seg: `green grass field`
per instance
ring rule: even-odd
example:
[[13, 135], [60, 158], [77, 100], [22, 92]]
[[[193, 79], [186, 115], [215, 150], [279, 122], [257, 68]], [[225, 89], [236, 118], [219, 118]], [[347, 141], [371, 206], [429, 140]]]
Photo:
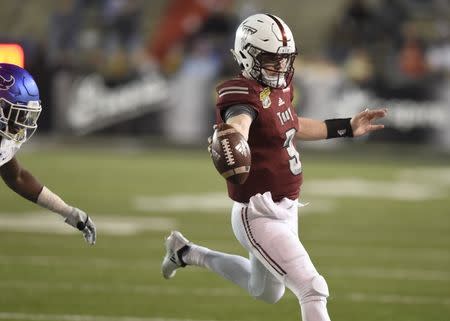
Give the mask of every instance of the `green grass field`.
[[[140, 152], [68, 148], [64, 150], [45, 150], [19, 153], [19, 160], [50, 188], [59, 193], [68, 202], [89, 212], [98, 226], [98, 244], [91, 248], [55, 214], [48, 214], [33, 204], [22, 200], [2, 184], [0, 197], [0, 320], [125, 321], [185, 321], [190, 320], [289, 321], [300, 320], [298, 302], [290, 292], [275, 306], [256, 301], [238, 288], [206, 270], [190, 268], [180, 271], [173, 280], [167, 281], [160, 276], [160, 262], [164, 253], [163, 240], [171, 228], [179, 229], [193, 241], [218, 250], [246, 255], [232, 234], [224, 183], [212, 166], [206, 152], [187, 150], [177, 151], [163, 150]], [[312, 152], [303, 156], [305, 179], [302, 198], [311, 204], [299, 212], [301, 238], [317, 267], [327, 280], [331, 293], [328, 306], [332, 320], [337, 321], [446, 321], [450, 320], [450, 164], [448, 159], [424, 159], [405, 156], [387, 157], [383, 153], [357, 154], [345, 159], [340, 151], [326, 153]]]

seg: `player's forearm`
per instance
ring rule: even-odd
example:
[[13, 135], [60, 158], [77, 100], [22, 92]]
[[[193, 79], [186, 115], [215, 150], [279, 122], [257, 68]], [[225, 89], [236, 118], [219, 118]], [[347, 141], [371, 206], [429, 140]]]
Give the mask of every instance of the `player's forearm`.
[[70, 215], [73, 208], [65, 203], [61, 198], [42, 185], [32, 174], [18, 163], [16, 159], [13, 159], [3, 166], [0, 171], [5, 182], [14, 192], [31, 201], [36, 203], [42, 207], [48, 209], [61, 215], [66, 218]]
[[37, 199], [37, 204], [56, 213], [57, 213], [66, 218], [71, 216], [73, 209], [73, 207], [65, 203], [60, 197], [44, 186]]
[[235, 116], [228, 119], [226, 123], [234, 127], [238, 132], [244, 136], [247, 141], [248, 139], [250, 126], [252, 122], [252, 120], [250, 116], [246, 114], [242, 114]]
[[20, 169], [18, 176], [12, 177], [4, 176], [3, 178], [6, 184], [15, 192], [28, 200], [33, 202], [37, 202], [38, 196], [41, 191], [43, 187], [31, 173], [24, 169]]
[[308, 118], [298, 117], [299, 129], [296, 135], [296, 138], [302, 140], [309, 140], [309, 141], [327, 139], [327, 127], [323, 121], [316, 120]]
[[[328, 119], [324, 121], [320, 121], [312, 119], [299, 117], [299, 129], [296, 136], [298, 139], [305, 140], [318, 140], [334, 138], [350, 137], [354, 136], [353, 130], [351, 122], [351, 118], [342, 118]], [[379, 127], [374, 127], [375, 130]]]
[[44, 186], [37, 200], [37, 204], [44, 208], [48, 209], [60, 215], [65, 218], [65, 222], [75, 228], [83, 232], [84, 236], [86, 240], [89, 244], [94, 245], [96, 241], [96, 229], [94, 224], [87, 214], [83, 211], [75, 207], [73, 207], [67, 204], [57, 195]]
[[96, 230], [95, 226], [92, 221], [87, 214], [83, 211], [75, 207], [73, 207], [67, 204], [57, 195], [44, 186], [37, 200], [37, 204], [44, 208], [48, 209], [60, 215], [65, 218], [65, 222], [75, 228], [83, 232], [85, 238], [88, 243], [92, 245], [96, 243]]

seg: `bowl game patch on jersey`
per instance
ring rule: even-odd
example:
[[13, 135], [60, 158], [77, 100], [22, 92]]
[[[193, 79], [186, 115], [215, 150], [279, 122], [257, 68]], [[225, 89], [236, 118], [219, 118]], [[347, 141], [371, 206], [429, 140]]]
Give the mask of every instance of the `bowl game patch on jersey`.
[[259, 96], [263, 107], [265, 109], [269, 108], [271, 104], [270, 94], [271, 92], [270, 87], [265, 87], [261, 92]]

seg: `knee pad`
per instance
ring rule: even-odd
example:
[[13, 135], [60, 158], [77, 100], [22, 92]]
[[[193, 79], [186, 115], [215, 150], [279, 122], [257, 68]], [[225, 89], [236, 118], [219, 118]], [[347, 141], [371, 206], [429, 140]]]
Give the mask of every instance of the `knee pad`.
[[326, 282], [322, 275], [317, 275], [309, 281], [303, 285], [301, 293], [299, 299], [301, 303], [306, 303], [312, 301], [325, 301], [329, 295], [328, 287]]

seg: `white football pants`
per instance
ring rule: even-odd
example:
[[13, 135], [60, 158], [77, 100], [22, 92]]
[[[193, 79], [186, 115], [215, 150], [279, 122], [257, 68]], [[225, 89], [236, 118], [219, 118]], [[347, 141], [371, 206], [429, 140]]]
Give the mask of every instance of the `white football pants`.
[[319, 275], [298, 237], [298, 202], [286, 198], [276, 204], [272, 200], [270, 192], [265, 193], [253, 196], [248, 204], [235, 202], [232, 209], [232, 228], [237, 239], [249, 253], [249, 259], [239, 256], [215, 251], [198, 246], [199, 251], [205, 253], [200, 263], [196, 263], [207, 268], [233, 282], [249, 292], [252, 297], [271, 303], [275, 303], [283, 296], [286, 286], [298, 297], [301, 307], [303, 321], [330, 321], [326, 306], [326, 299], [328, 295], [327, 285], [323, 277]]

